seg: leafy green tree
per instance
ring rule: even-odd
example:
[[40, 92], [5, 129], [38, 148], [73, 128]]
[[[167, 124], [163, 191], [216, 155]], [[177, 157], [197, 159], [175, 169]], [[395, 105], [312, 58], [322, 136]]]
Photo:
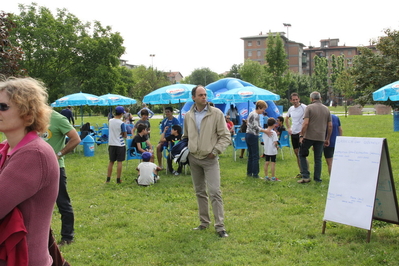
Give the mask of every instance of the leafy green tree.
[[289, 75], [287, 75], [289, 69], [287, 55], [284, 48], [284, 44], [282, 39], [279, 34], [274, 36], [270, 32], [267, 41], [267, 46], [265, 58], [266, 62], [265, 69], [266, 75], [264, 76], [266, 81], [264, 86], [269, 90], [282, 96], [285, 94], [289, 81]]
[[240, 70], [242, 66], [242, 64], [233, 64], [229, 72], [227, 73], [226, 77], [229, 77], [241, 79]]
[[20, 14], [14, 16], [17, 27], [12, 33], [12, 40], [21, 47], [25, 54], [21, 64], [28, 72], [31, 77], [38, 78], [44, 81], [49, 89], [49, 99], [52, 101], [66, 94], [82, 91], [99, 95], [114, 91], [115, 85], [119, 84], [120, 76], [116, 68], [119, 64], [119, 57], [124, 53], [123, 40], [119, 33], [112, 33], [110, 27], [102, 27], [100, 22], [95, 21], [92, 28], [90, 23], [84, 24], [75, 16], [64, 9], [58, 9], [55, 17], [47, 7], [38, 7], [34, 2], [31, 6], [19, 5]]
[[[388, 36], [381, 37], [378, 41], [376, 47], [379, 52], [375, 53], [371, 49], [364, 47], [359, 48], [360, 55], [358, 55], [354, 58], [353, 65], [350, 72], [355, 81], [355, 91], [362, 95], [356, 100], [359, 104], [363, 105], [367, 103], [373, 102], [372, 97], [372, 93], [376, 90], [392, 82], [399, 80], [399, 31], [387, 29], [383, 32]], [[395, 105], [391, 102], [384, 102], [384, 104]]]
[[129, 94], [134, 98], [140, 101], [144, 98], [144, 96], [153, 91], [164, 86], [171, 85], [167, 78], [164, 72], [158, 70], [151, 67], [147, 68], [142, 65], [132, 70], [134, 83], [133, 87], [130, 89]]
[[312, 90], [320, 92], [321, 95], [323, 99], [328, 100], [329, 100], [328, 89], [329, 89], [328, 82], [328, 62], [326, 58], [325, 57], [315, 56], [314, 59], [315, 63], [314, 74], [312, 77]]
[[25, 74], [24, 70], [20, 68], [19, 62], [22, 58], [23, 52], [19, 47], [15, 47], [9, 39], [10, 33], [16, 26], [12, 19], [12, 14], [6, 13], [2, 11], [0, 13], [0, 73], [6, 77], [11, 76], [20, 76]]
[[247, 59], [241, 67], [239, 71], [239, 72], [241, 79], [254, 85], [258, 87], [263, 88], [264, 86], [264, 80], [265, 72], [264, 67], [257, 62], [249, 59]]
[[200, 84], [205, 86], [220, 79], [218, 74], [214, 72], [213, 72], [208, 68], [203, 68], [199, 69], [196, 69], [191, 73], [190, 78], [190, 84], [196, 84], [196, 85]]

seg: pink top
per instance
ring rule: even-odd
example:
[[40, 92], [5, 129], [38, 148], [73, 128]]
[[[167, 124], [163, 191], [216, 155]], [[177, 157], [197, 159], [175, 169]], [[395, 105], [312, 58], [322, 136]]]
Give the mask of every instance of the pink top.
[[[1, 197], [0, 204], [0, 219], [4, 218], [7, 214], [17, 207], [21, 210], [26, 228], [28, 232], [27, 236], [28, 248], [29, 265], [36, 265], [51, 266], [52, 260], [48, 251], [48, 244], [50, 223], [55, 202], [58, 194], [59, 180], [59, 168], [57, 159], [51, 146], [37, 136], [37, 132], [29, 132], [8, 155], [7, 153], [9, 146], [7, 141], [0, 144], [0, 193]], [[4, 261], [0, 261], [0, 266], [5, 265]]]

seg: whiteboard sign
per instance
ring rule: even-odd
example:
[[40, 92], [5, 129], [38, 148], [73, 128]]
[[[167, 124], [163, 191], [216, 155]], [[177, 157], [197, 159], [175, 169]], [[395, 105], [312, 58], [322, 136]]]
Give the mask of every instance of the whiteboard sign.
[[349, 225], [369, 230], [371, 229], [373, 216], [377, 219], [398, 222], [397, 200], [392, 179], [392, 175], [386, 142], [384, 138], [375, 138], [343, 137], [337, 137], [329, 186], [324, 217], [324, 221], [331, 221]]

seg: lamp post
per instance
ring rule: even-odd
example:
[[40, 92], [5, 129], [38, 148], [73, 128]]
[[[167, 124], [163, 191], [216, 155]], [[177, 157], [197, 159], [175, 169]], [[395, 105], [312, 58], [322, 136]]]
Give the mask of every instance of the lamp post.
[[153, 59], [155, 56], [155, 54], [150, 54], [151, 60], [151, 66], [153, 69]]
[[283, 24], [287, 29], [287, 41], [289, 39], [288, 30], [289, 27], [291, 27], [291, 24], [289, 23], [283, 23]]

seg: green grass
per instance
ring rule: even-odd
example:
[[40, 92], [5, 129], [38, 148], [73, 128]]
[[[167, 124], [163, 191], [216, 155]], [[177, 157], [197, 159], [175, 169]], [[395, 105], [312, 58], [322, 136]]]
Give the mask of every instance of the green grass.
[[[246, 177], [246, 159], [233, 162], [231, 145], [220, 158], [223, 197], [225, 205], [225, 224], [230, 237], [221, 240], [212, 229], [198, 232], [191, 229], [199, 224], [196, 200], [189, 175], [174, 176], [161, 172], [161, 181], [152, 187], [140, 187], [135, 184], [137, 161], [129, 161], [128, 167], [124, 164], [122, 185], [117, 185], [115, 181], [115, 168], [111, 184], [105, 184], [108, 159], [106, 145], [96, 148], [95, 157], [84, 157], [81, 145], [80, 152], [66, 155], [66, 168], [68, 179], [68, 187], [75, 213], [75, 244], [61, 248], [65, 257], [73, 266], [80, 265], [381, 265], [397, 265], [399, 238], [397, 225], [374, 221], [370, 244], [366, 242], [367, 230], [330, 222], [327, 223], [326, 235], [321, 234], [329, 178], [326, 165], [323, 161], [322, 183], [297, 184], [294, 177], [299, 171], [294, 157], [285, 147], [284, 160], [279, 155], [276, 169], [277, 177], [283, 181], [274, 183]], [[387, 137], [396, 188], [398, 184], [398, 132], [393, 132], [393, 117], [389, 115], [374, 116], [357, 116], [341, 117], [344, 136]], [[151, 140], [154, 145], [158, 140], [158, 120], [152, 120]], [[52, 226], [57, 235], [60, 229], [59, 211], [55, 208]], [[85, 117], [85, 122], [103, 124], [107, 119], [103, 117]], [[309, 157], [310, 169], [313, 169], [313, 158]]]

